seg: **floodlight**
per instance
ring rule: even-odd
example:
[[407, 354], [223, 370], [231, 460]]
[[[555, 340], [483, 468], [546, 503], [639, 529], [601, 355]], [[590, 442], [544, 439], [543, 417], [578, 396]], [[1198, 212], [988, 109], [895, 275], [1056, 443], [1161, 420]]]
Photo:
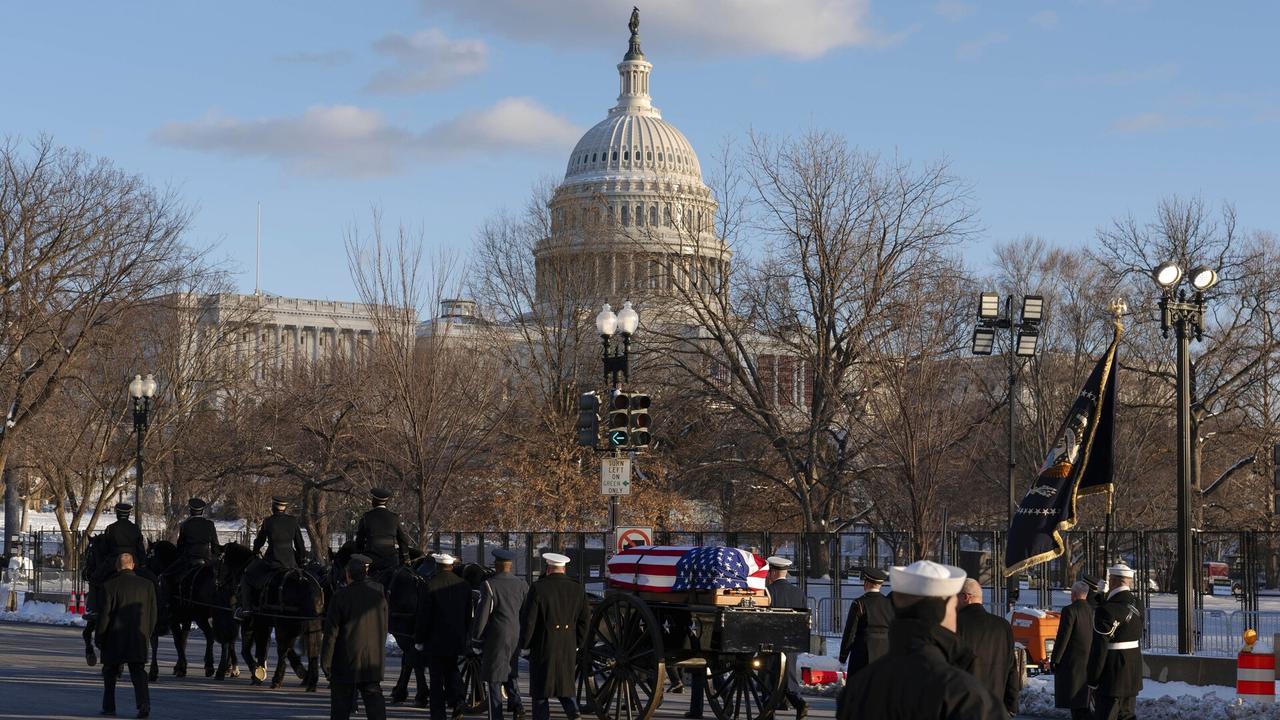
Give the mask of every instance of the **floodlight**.
[[1035, 329], [1028, 328], [1020, 330], [1018, 334], [1015, 349], [1015, 354], [1019, 357], [1033, 357], [1036, 352], [1039, 334]]
[[1219, 279], [1216, 271], [1206, 266], [1199, 266], [1191, 272], [1190, 279], [1193, 288], [1198, 292], [1203, 292], [1211, 288], [1216, 285]]
[[999, 314], [1000, 296], [995, 293], [984, 293], [980, 293], [980, 304], [978, 313], [978, 317], [985, 320], [993, 320], [997, 318]]
[[1028, 295], [1023, 298], [1022, 313], [1022, 323], [1039, 323], [1042, 318], [1044, 302], [1043, 296], [1037, 295]]
[[975, 328], [972, 343], [972, 353], [976, 355], [991, 355], [994, 346], [995, 336], [995, 332], [994, 328], [980, 326]]
[[1153, 272], [1153, 278], [1157, 285], [1164, 290], [1170, 290], [1177, 286], [1183, 275], [1183, 271], [1179, 266], [1172, 262], [1166, 262], [1156, 268]]

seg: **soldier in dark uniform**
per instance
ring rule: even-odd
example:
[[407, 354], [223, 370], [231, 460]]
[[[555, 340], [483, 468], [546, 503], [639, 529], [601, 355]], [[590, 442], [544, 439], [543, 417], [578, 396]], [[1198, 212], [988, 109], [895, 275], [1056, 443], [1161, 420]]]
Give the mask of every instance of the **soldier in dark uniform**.
[[507, 706], [515, 719], [523, 718], [524, 710], [517, 682], [520, 638], [521, 611], [529, 590], [528, 583], [513, 574], [514, 553], [500, 548], [492, 551], [496, 574], [483, 582], [472, 633], [473, 644], [482, 646], [481, 679], [488, 684], [489, 720], [501, 720], [503, 712], [503, 695], [505, 691]]
[[844, 690], [838, 720], [918, 720], [922, 718], [945, 718], [949, 720], [1007, 720], [1008, 714], [997, 699], [970, 674], [961, 668], [971, 662], [972, 653], [956, 634], [957, 596], [966, 574], [959, 568], [926, 561], [919, 561], [904, 568], [891, 568], [890, 575], [895, 618], [889, 630], [890, 649], [888, 653], [851, 677]]
[[150, 710], [148, 681], [145, 666], [149, 654], [151, 637], [157, 622], [157, 599], [153, 582], [135, 574], [135, 560], [131, 551], [123, 551], [116, 558], [116, 575], [103, 583], [99, 617], [96, 628], [95, 644], [100, 648], [103, 665], [104, 690], [102, 715], [115, 715], [115, 687], [123, 666], [127, 665], [133, 686], [139, 719], [148, 717]]
[[969, 671], [1000, 700], [1011, 715], [1016, 714], [1018, 710], [1022, 670], [1018, 665], [1014, 651], [1014, 641], [1011, 625], [1002, 617], [987, 612], [983, 604], [983, 589], [976, 579], [968, 578], [964, 582], [961, 592], [958, 596], [957, 633], [974, 653], [974, 661]]
[[[876, 568], [864, 568], [860, 574], [864, 590], [862, 596], [852, 601], [849, 607], [838, 656], [840, 663], [847, 663], [847, 676], [851, 676], [888, 652], [888, 628], [894, 616], [891, 600], [881, 593], [881, 587], [888, 577], [886, 573]], [[841, 697], [837, 696], [837, 706]]]
[[322, 666], [330, 682], [331, 698], [331, 720], [347, 720], [353, 711], [355, 696], [359, 694], [364, 705], [366, 717], [370, 720], [385, 720], [386, 712], [380, 684], [384, 676], [385, 646], [388, 628], [388, 606], [383, 587], [366, 575], [370, 559], [361, 555], [352, 555], [346, 567], [346, 584], [334, 593], [326, 614], [326, 629], [322, 651]]
[[401, 525], [399, 516], [386, 507], [392, 494], [384, 488], [374, 488], [369, 492], [373, 507], [363, 515], [359, 522], [355, 537], [356, 549], [372, 559], [371, 574], [376, 577], [387, 571], [392, 570], [405, 562], [407, 551], [411, 544]]
[[567, 556], [556, 553], [541, 553], [547, 569], [544, 575], [531, 587], [522, 611], [520, 647], [529, 649], [532, 720], [548, 720], [550, 716], [549, 698], [557, 698], [567, 717], [573, 719], [579, 717], [576, 693], [577, 650], [585, 639], [590, 619], [586, 594], [582, 586], [565, 575], [565, 568], [570, 560]]
[[253, 545], [253, 552], [258, 553], [267, 545], [267, 552], [262, 558], [253, 562], [243, 575], [240, 587], [238, 616], [243, 617], [252, 612], [259, 591], [269, 576], [281, 569], [296, 569], [304, 564], [306, 551], [298, 518], [286, 512], [289, 503], [287, 499], [277, 496], [272, 499], [272, 515], [265, 519], [261, 526]]
[[1125, 564], [1118, 564], [1108, 569], [1108, 592], [1105, 601], [1094, 611], [1093, 624], [1095, 635], [1091, 649], [1088, 670], [1089, 685], [1093, 692], [1095, 703], [1095, 717], [1099, 720], [1129, 720], [1136, 717], [1136, 698], [1143, 686], [1142, 663], [1140, 644], [1144, 622], [1144, 614], [1130, 586], [1134, 581], [1135, 572]]
[[188, 503], [189, 517], [181, 525], [177, 542], [177, 547], [183, 562], [188, 567], [213, 561], [217, 557], [221, 555], [222, 548], [218, 538], [216, 527], [213, 522], [203, 516], [206, 508], [206, 502], [199, 498], [191, 498]]
[[430, 678], [430, 711], [432, 720], [445, 720], [447, 706], [455, 707], [454, 718], [461, 718], [463, 711], [462, 703], [463, 689], [459, 668], [459, 658], [467, 652], [470, 638], [469, 627], [472, 596], [470, 585], [453, 570], [456, 558], [446, 552], [432, 555], [437, 565], [437, 573], [427, 584], [425, 599], [421, 606], [415, 629], [415, 648], [425, 656]]
[[1071, 603], [1062, 609], [1051, 658], [1051, 671], [1054, 677], [1055, 697], [1055, 707], [1071, 710], [1072, 720], [1089, 720], [1091, 713], [1089, 692], [1086, 674], [1094, 635], [1092, 622], [1094, 610], [1087, 599], [1090, 593], [1089, 585], [1080, 580], [1071, 587]]
[[114, 508], [117, 519], [105, 528], [99, 540], [98, 549], [99, 555], [91, 583], [88, 612], [95, 612], [97, 608], [97, 596], [101, 594], [102, 584], [116, 573], [116, 561], [120, 554], [126, 552], [131, 553], [136, 563], [142, 563], [146, 556], [145, 542], [141, 530], [129, 518], [134, 506], [127, 502], [119, 502]]
[[[766, 559], [769, 566], [767, 591], [770, 597], [770, 606], [780, 608], [807, 609], [807, 601], [802, 591], [788, 580], [789, 569], [793, 562], [785, 557], [773, 556]], [[804, 720], [807, 716], [808, 705], [800, 694], [800, 683], [798, 663], [792, 658], [787, 658], [786, 668], [787, 686], [785, 693], [786, 700], [796, 711], [797, 720]]]

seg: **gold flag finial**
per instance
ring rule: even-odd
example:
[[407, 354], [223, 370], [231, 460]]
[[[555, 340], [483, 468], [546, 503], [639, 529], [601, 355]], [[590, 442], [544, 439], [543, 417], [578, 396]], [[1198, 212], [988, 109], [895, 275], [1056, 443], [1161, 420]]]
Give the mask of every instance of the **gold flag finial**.
[[1123, 316], [1128, 313], [1128, 307], [1124, 298], [1119, 295], [1110, 301], [1108, 307], [1114, 317], [1113, 324], [1117, 335], [1123, 332], [1124, 328], [1122, 320]]

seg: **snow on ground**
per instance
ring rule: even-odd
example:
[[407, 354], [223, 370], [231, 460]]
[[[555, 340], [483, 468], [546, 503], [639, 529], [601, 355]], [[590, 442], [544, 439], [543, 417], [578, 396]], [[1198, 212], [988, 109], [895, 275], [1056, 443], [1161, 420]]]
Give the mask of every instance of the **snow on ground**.
[[[60, 530], [55, 511], [35, 512], [27, 511], [27, 531], [43, 531], [55, 533]], [[214, 520], [220, 536], [223, 540], [234, 539], [243, 534], [246, 525], [243, 519], [234, 520]], [[94, 531], [100, 531], [116, 519], [112, 507], [107, 507], [99, 517]], [[162, 529], [162, 525], [154, 515], [148, 513], [143, 516], [144, 531], [148, 533], [157, 532]], [[76, 529], [84, 529], [87, 525], [89, 517], [87, 512]], [[0, 503], [0, 531], [4, 530], [3, 503]], [[70, 524], [71, 520], [69, 514], [66, 521]]]
[[[82, 617], [67, 612], [66, 607], [60, 603], [36, 602], [20, 602], [17, 611], [13, 612], [5, 611], [0, 611], [0, 621], [7, 622], [22, 622], [55, 625], [65, 625], [84, 626], [84, 621]], [[0, 597], [8, 598], [7, 588], [0, 587]]]
[[[1234, 688], [1222, 686], [1195, 686], [1180, 682], [1159, 683], [1147, 679], [1138, 700], [1137, 715], [1145, 720], [1180, 720], [1186, 718], [1201, 720], [1280, 720], [1280, 705], [1243, 703], [1236, 699]], [[1031, 678], [1021, 695], [1020, 711], [1025, 714], [1051, 718], [1070, 718], [1069, 710], [1054, 708], [1053, 678], [1050, 674]]]

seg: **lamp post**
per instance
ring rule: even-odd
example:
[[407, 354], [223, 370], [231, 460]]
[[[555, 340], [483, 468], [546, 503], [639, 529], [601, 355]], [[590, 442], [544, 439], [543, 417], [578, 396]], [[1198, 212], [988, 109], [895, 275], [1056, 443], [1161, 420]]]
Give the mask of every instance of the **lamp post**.
[[144, 377], [137, 374], [128, 385], [128, 390], [133, 402], [133, 425], [137, 440], [136, 453], [136, 463], [135, 518], [140, 529], [142, 525], [143, 474], [144, 460], [143, 451], [145, 434], [148, 429], [151, 399], [155, 393], [157, 384], [152, 374], [148, 374]]
[[[1191, 375], [1189, 348], [1192, 335], [1198, 340], [1202, 340], [1205, 310], [1204, 293], [1218, 283], [1218, 273], [1210, 267], [1200, 266], [1185, 277], [1182, 268], [1173, 262], [1166, 262], [1152, 272], [1153, 280], [1161, 291], [1160, 307], [1162, 332], [1166, 339], [1173, 328], [1177, 342], [1176, 362], [1177, 428], [1177, 516], [1176, 521], [1178, 598], [1178, 653], [1191, 654], [1194, 650], [1193, 610], [1194, 606], [1193, 527], [1191, 511]], [[1193, 292], [1189, 298], [1183, 283], [1190, 285]]]
[[[972, 353], [976, 355], [990, 355], [994, 350], [997, 330], [1008, 330], [1007, 365], [1007, 436], [1006, 441], [1007, 463], [1006, 486], [1008, 499], [1007, 512], [1007, 525], [1011, 527], [1017, 504], [1015, 490], [1016, 456], [1015, 452], [1016, 388], [1020, 367], [1019, 359], [1033, 357], [1037, 350], [1044, 305], [1043, 295], [1025, 295], [1022, 300], [1020, 320], [1015, 320], [1013, 311], [1014, 295], [1008, 296], [1002, 305], [999, 293], [980, 293], [977, 321], [972, 340]], [[1011, 606], [1015, 580], [1010, 576], [1006, 589], [1006, 606]]]
[[[629, 301], [625, 301], [623, 307], [615, 314], [610, 305], [606, 302], [596, 318], [596, 328], [602, 339], [602, 361], [604, 378], [617, 393], [620, 373], [624, 382], [629, 382], [629, 367], [630, 341], [639, 324], [639, 316]], [[611, 536], [616, 536], [617, 520], [617, 495], [609, 495], [609, 523]], [[616, 334], [621, 336], [621, 351], [614, 349], [612, 340]], [[610, 397], [610, 408], [614, 398]]]

